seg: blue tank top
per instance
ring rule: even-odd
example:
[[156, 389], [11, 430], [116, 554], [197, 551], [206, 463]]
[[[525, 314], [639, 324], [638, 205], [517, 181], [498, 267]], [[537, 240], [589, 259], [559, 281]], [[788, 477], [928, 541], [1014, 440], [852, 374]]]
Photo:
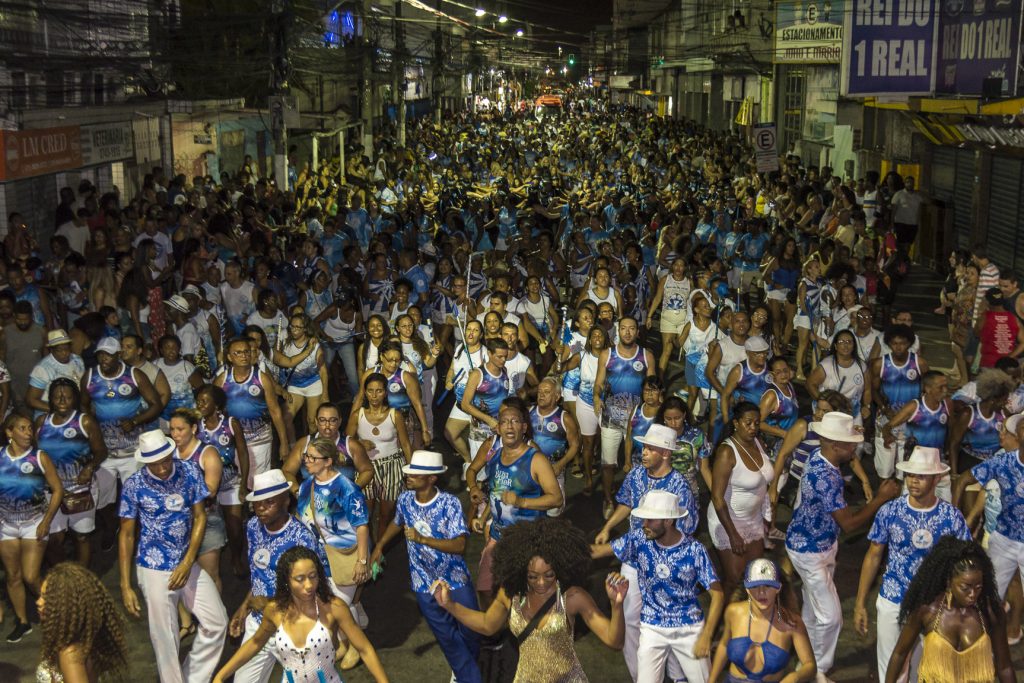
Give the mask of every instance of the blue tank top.
[[619, 355], [616, 344], [609, 348], [608, 359], [606, 365], [606, 383], [607, 391], [604, 401], [604, 416], [609, 426], [624, 427], [628, 423], [634, 408], [641, 402], [643, 382], [647, 374], [646, 354], [638, 344], [632, 357], [626, 358]]
[[881, 374], [881, 390], [888, 400], [892, 411], [898, 410], [908, 402], [920, 397], [920, 372], [916, 353], [909, 352], [907, 361], [901, 366], [896, 366], [891, 354], [885, 354], [882, 361]]
[[222, 387], [227, 397], [226, 413], [238, 420], [247, 442], [253, 444], [262, 444], [270, 441], [272, 437], [270, 415], [267, 403], [267, 393], [261, 382], [259, 370], [253, 366], [246, 378], [240, 381], [235, 379], [233, 369], [226, 370]]
[[907, 436], [913, 438], [918, 446], [944, 449], [948, 429], [949, 415], [948, 401], [942, 400], [938, 409], [932, 411], [926, 404], [922, 397], [916, 401], [917, 405], [914, 413], [906, 423]]
[[402, 412], [408, 412], [411, 408], [411, 401], [409, 397], [404, 377], [404, 370], [400, 364], [397, 370], [388, 378], [387, 389], [388, 406]]
[[814, 323], [820, 314], [821, 298], [821, 284], [817, 281], [813, 281], [807, 278], [803, 278], [803, 283], [805, 286], [805, 294], [803, 302], [804, 308], [804, 315], [809, 316]]
[[631, 450], [631, 459], [633, 466], [640, 466], [642, 457], [643, 445], [637, 440], [641, 437], [645, 435], [654, 423], [654, 416], [649, 418], [644, 415], [642, 403], [635, 408], [630, 420]]
[[501, 404], [510, 394], [510, 383], [506, 370], [502, 368], [500, 375], [496, 377], [492, 375], [485, 365], [480, 367], [481, 379], [474, 395], [473, 403], [478, 409], [492, 417], [497, 418]]
[[92, 456], [89, 440], [81, 424], [82, 414], [76, 410], [63, 424], [53, 425], [53, 414], [47, 414], [37, 433], [37, 441], [39, 448], [49, 456], [67, 493], [73, 493], [89, 490], [89, 485], [78, 484], [77, 479], [84, 466], [91, 462]]
[[[306, 388], [311, 386], [320, 380], [319, 369], [317, 362], [318, 349], [314, 349], [297, 365], [292, 368], [280, 368], [280, 382], [286, 387]], [[296, 356], [303, 352], [306, 347], [299, 348], [293, 342], [287, 342], [282, 353], [289, 356]], [[314, 340], [309, 339], [306, 344], [315, 344]]]
[[92, 403], [92, 407], [104, 441], [109, 451], [122, 451], [136, 449], [141, 431], [148, 425], [138, 425], [127, 434], [121, 427], [122, 421], [135, 417], [143, 411], [143, 400], [138, 388], [132, 367], [122, 362], [120, 373], [112, 378], [104, 377], [98, 367], [90, 370], [86, 388]]
[[533, 441], [541, 451], [552, 461], [556, 461], [565, 455], [568, 445], [567, 433], [563, 421], [564, 410], [556, 406], [549, 415], [542, 415], [538, 407], [534, 406], [530, 411], [530, 417], [533, 433]]
[[[572, 393], [578, 394], [581, 382], [580, 365], [565, 372], [562, 379], [562, 388]], [[570, 350], [570, 357], [578, 353], [584, 348], [586, 340], [578, 331], [572, 331], [569, 340], [566, 342]]]
[[790, 465], [790, 473], [797, 481], [801, 480], [806, 467], [806, 464], [811, 454], [820, 448], [820, 437], [810, 428], [813, 423], [813, 416], [806, 416], [804, 419], [807, 425], [807, 431], [804, 438], [794, 451], [792, 461]]
[[502, 494], [506, 491], [511, 491], [520, 498], [539, 498], [543, 493], [543, 489], [532, 477], [531, 468], [532, 458], [538, 451], [530, 447], [510, 465], [503, 464], [501, 460], [502, 447], [499, 437], [495, 437], [494, 444], [487, 456], [485, 470], [490, 487], [489, 498], [491, 514], [490, 538], [500, 540], [501, 531], [506, 527], [517, 522], [537, 519], [546, 515], [545, 511], [523, 509], [501, 502]]
[[4, 446], [0, 451], [0, 518], [9, 523], [20, 523], [32, 520], [45, 512], [47, 487], [42, 467], [39, 461], [39, 451], [33, 448], [18, 458], [12, 458], [9, 452], [9, 447]]
[[39, 325], [45, 327], [46, 323], [41, 304], [41, 299], [38, 287], [34, 284], [26, 284], [21, 293], [15, 293], [16, 301], [26, 301], [32, 306], [33, 314], [33, 321]]
[[[750, 637], [750, 621], [752, 617], [748, 617], [748, 635], [730, 638], [727, 644], [727, 654], [729, 662], [743, 673], [748, 681], [763, 681], [765, 677], [772, 676], [784, 670], [788, 665], [791, 653], [769, 641], [776, 611], [772, 612], [770, 626], [763, 642], [756, 643]], [[756, 646], [760, 647], [762, 651], [764, 662], [759, 671], [753, 672], [746, 667], [746, 657], [750, 649]]]
[[773, 382], [769, 381], [767, 389], [775, 394], [777, 399], [777, 407], [771, 414], [767, 416], [767, 423], [773, 426], [787, 431], [793, 424], [797, 418], [799, 408], [797, 398], [791, 384], [787, 387], [791, 396], [786, 396], [784, 392]]
[[238, 475], [238, 468], [235, 441], [235, 435], [230, 425], [230, 418], [218, 412], [219, 421], [214, 428], [207, 428], [205, 421], [201, 419], [196, 437], [204, 444], [214, 447], [220, 456], [224, 473], [221, 477], [227, 477], [229, 470]]
[[971, 419], [966, 433], [963, 440], [963, 447], [966, 452], [975, 457], [982, 460], [988, 459], [1000, 449], [999, 435], [1005, 416], [1001, 410], [995, 411], [991, 417], [986, 418], [982, 415], [979, 405], [974, 405], [971, 409]]
[[750, 369], [748, 360], [744, 360], [739, 364], [740, 372], [740, 377], [735, 387], [733, 405], [745, 400], [758, 405], [762, 396], [768, 389], [768, 376], [767, 365], [759, 372], [755, 372]]

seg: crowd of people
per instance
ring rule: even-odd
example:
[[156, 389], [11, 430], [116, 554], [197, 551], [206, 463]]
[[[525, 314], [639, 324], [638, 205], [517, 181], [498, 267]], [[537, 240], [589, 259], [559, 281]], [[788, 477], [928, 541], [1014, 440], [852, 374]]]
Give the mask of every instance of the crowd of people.
[[[259, 177], [251, 164], [218, 178], [147, 173], [137, 197], [98, 193], [89, 183], [62, 191], [46, 258], [19, 213], [11, 214], [4, 246], [0, 407], [6, 444], [0, 451], [0, 551], [14, 623], [9, 644], [32, 632], [31, 596], [43, 629], [40, 681], [128, 680], [127, 616], [146, 619], [161, 682], [267, 682], [278, 664], [289, 682], [335, 681], [360, 662], [378, 683], [389, 676], [365, 630], [373, 617], [362, 605], [399, 537], [404, 537], [412, 593], [456, 682], [579, 683], [589, 670], [573, 647], [578, 621], [621, 656], [632, 681], [828, 681], [845, 617], [834, 577], [838, 563], [861, 567], [852, 619], [858, 632], [874, 636], [879, 681], [1013, 682], [1010, 645], [1021, 640], [1024, 490], [1024, 390], [1018, 358], [1024, 351], [1024, 302], [1016, 275], [999, 269], [982, 249], [953, 253], [936, 313], [946, 315], [956, 367], [946, 374], [929, 366], [910, 312], [895, 297], [911, 266], [923, 200], [910, 176], [843, 178], [787, 154], [776, 173], [760, 173], [743, 138], [620, 106], [580, 91], [558, 117], [497, 110], [411, 124], [405, 148], [387, 128], [343, 168], [302, 169], [289, 189]], [[119, 590], [112, 596], [90, 568], [116, 547]], [[870, 548], [863, 559], [839, 550], [840, 535], [867, 529]], [[240, 604], [225, 604], [223, 583], [241, 580], [248, 590]], [[483, 538], [477, 567], [465, 559], [474, 534]], [[581, 529], [564, 513], [575, 506], [594, 523]]]

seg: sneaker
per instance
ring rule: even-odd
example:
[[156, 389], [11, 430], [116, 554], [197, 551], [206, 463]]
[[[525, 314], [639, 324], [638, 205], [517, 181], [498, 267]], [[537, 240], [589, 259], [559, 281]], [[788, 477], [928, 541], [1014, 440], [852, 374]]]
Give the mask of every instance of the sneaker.
[[6, 642], [11, 643], [17, 643], [21, 641], [24, 636], [31, 634], [33, 630], [30, 623], [22, 622], [17, 622], [14, 628], [6, 639]]
[[603, 507], [603, 517], [606, 521], [610, 518], [614, 510], [614, 504], [610, 501], [605, 500]]
[[786, 533], [773, 526], [769, 531], [768, 538], [772, 540], [786, 541]]
[[1024, 638], [1024, 629], [1020, 630], [1022, 631], [1018, 631], [1017, 635], [1008, 637], [1008, 645], [1012, 646], [1016, 645], [1021, 642], [1022, 638]]

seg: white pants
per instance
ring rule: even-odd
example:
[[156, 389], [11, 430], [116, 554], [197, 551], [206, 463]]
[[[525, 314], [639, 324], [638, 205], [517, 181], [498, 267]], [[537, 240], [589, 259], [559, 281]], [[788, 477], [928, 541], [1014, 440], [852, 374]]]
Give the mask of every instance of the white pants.
[[[628, 671], [632, 680], [637, 682], [637, 657], [641, 628], [640, 624], [642, 601], [639, 590], [638, 575], [636, 568], [623, 562], [620, 569], [621, 575], [629, 581], [629, 585], [623, 604], [623, 610], [625, 625], [625, 639], [623, 649], [623, 654]], [[674, 658], [668, 658], [667, 665], [669, 676], [673, 681], [683, 679], [684, 675], [680, 666]]]
[[[234, 683], [268, 683], [276, 661], [267, 645], [258, 652], [234, 674]], [[251, 613], [246, 617], [244, 634], [241, 642], [244, 643], [252, 638], [259, 627], [255, 616]]]
[[619, 448], [623, 441], [625, 436], [625, 430], [615, 427], [610, 427], [600, 426], [601, 464], [604, 466], [618, 466], [618, 459]]
[[249, 443], [247, 446], [250, 457], [250, 481], [246, 484], [251, 491], [252, 479], [256, 474], [261, 474], [267, 471], [271, 468], [272, 447], [272, 442], [264, 442], [266, 443], [255, 444]]
[[[889, 660], [898, 640], [901, 630], [898, 619], [901, 606], [879, 595], [876, 601], [877, 624], [876, 649], [879, 681], [885, 681]], [[904, 668], [898, 679], [898, 683], [907, 683], [911, 680], [916, 681], [918, 668], [922, 653], [922, 646], [920, 638], [909, 659], [905, 661]]]
[[666, 661], [675, 661], [682, 670], [687, 683], [707, 683], [709, 675], [709, 657], [698, 659], [693, 656], [693, 650], [703, 626], [702, 622], [697, 624], [674, 628], [661, 628], [642, 623], [639, 632], [637, 683], [662, 683], [665, 671]]
[[1024, 580], [1024, 543], [1012, 540], [994, 530], [989, 537], [988, 553], [992, 562], [1000, 598], [1005, 599], [1008, 587], [1012, 580], [1015, 572], [1020, 572], [1022, 580]]
[[107, 457], [95, 472], [96, 495], [96, 508], [101, 509], [117, 502], [117, 481], [123, 482], [140, 469], [142, 465], [132, 457]]
[[803, 610], [802, 615], [820, 673], [825, 674], [833, 667], [837, 643], [843, 622], [842, 607], [834, 582], [834, 573], [836, 564], [837, 544], [834, 543], [827, 551], [820, 553], [800, 553], [787, 549], [787, 553], [802, 581]]
[[[188, 580], [182, 588], [172, 591], [167, 587], [171, 572], [137, 567], [138, 582], [145, 601], [148, 614], [149, 634], [152, 642], [161, 683], [208, 683], [216, 671], [223, 647], [228, 625], [226, 611], [212, 578], [195, 563], [192, 567]], [[177, 607], [182, 601], [198, 621], [198, 630], [189, 655], [183, 665], [179, 664], [179, 620]]]
[[876, 430], [873, 442], [874, 448], [874, 465], [879, 478], [884, 479], [893, 477], [896, 471], [895, 463], [907, 455], [903, 453], [905, 442], [905, 436], [903, 424], [893, 429], [894, 440], [891, 446], [885, 447], [882, 431], [882, 427], [889, 422], [880, 420], [876, 424]]

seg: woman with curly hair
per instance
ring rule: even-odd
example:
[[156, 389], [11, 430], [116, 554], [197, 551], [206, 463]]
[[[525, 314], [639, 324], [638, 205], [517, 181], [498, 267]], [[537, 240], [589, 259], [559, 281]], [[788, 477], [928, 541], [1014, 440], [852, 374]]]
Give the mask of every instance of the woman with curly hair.
[[885, 683], [896, 683], [904, 664], [920, 637], [924, 640], [918, 678], [919, 683], [1011, 683], [1016, 679], [1008, 648], [1005, 620], [991, 561], [979, 544], [946, 536], [940, 539], [914, 576], [901, 604], [900, 621], [904, 625], [888, 664]]
[[37, 681], [52, 683], [86, 683], [126, 681], [128, 672], [128, 648], [125, 636], [125, 619], [96, 575], [78, 563], [64, 562], [55, 566], [43, 581], [40, 595], [36, 602], [42, 625], [42, 661], [37, 672]]
[[591, 562], [589, 545], [583, 533], [564, 520], [541, 518], [535, 521], [519, 522], [506, 528], [494, 551], [494, 576], [501, 590], [486, 612], [470, 609], [451, 599], [448, 585], [442, 579], [434, 587], [434, 594], [439, 604], [463, 624], [486, 636], [493, 636], [507, 626], [518, 642], [520, 655], [514, 683], [584, 683], [588, 680], [576, 655], [573, 644], [575, 616], [580, 616], [592, 632], [607, 646], [614, 649], [622, 649], [625, 628], [622, 604], [629, 583], [620, 574], [612, 573], [607, 576], [604, 586], [611, 605], [610, 618], [602, 613], [589, 593], [579, 586], [586, 581]]
[[213, 683], [222, 683], [267, 645], [284, 670], [284, 681], [320, 681], [324, 683], [343, 683], [335, 663], [335, 636], [339, 630], [357, 650], [376, 683], [387, 683], [388, 679], [373, 647], [356, 622], [344, 601], [331, 593], [322, 563], [313, 551], [301, 546], [295, 546], [284, 552], [277, 563], [275, 597], [266, 604], [260, 626], [253, 637], [245, 642], [213, 678]]

